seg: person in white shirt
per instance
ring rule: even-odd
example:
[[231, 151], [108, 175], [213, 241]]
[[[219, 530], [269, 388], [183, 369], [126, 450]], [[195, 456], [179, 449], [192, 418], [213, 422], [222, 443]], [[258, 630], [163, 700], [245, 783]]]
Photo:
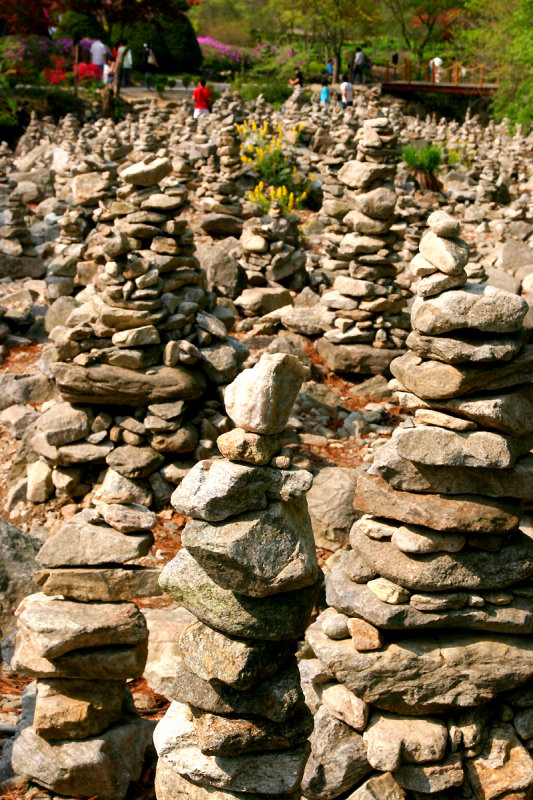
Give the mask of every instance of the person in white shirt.
[[363, 70], [365, 62], [365, 56], [361, 48], [357, 46], [355, 54], [352, 79], [355, 83], [356, 76], [360, 85], [363, 81]]
[[348, 77], [345, 73], [342, 77], [342, 83], [340, 84], [341, 100], [341, 105], [343, 109], [349, 106], [353, 106], [353, 83], [349, 81]]
[[115, 63], [110, 55], [109, 55], [103, 68], [103, 73], [102, 80], [105, 85], [112, 84], [114, 80], [115, 70]]
[[106, 57], [108, 53], [108, 48], [101, 40], [97, 39], [92, 44], [90, 48], [91, 62], [100, 68], [101, 74], [103, 71], [103, 69], [106, 63]]
[[123, 53], [122, 62], [121, 83], [123, 87], [131, 86], [131, 72], [133, 64], [132, 63], [132, 55], [131, 48], [128, 43], [124, 41], [120, 43], [118, 50], [118, 57]]

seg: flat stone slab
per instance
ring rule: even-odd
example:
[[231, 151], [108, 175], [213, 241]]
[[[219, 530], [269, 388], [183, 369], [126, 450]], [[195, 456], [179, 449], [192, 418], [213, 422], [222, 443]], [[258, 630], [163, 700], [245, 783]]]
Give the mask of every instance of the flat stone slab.
[[111, 405], [122, 405], [135, 407], [183, 399], [192, 400], [202, 396], [206, 385], [205, 378], [201, 372], [185, 367], [154, 367], [147, 373], [101, 364], [84, 367], [73, 363], [55, 362], [50, 366], [63, 398], [73, 403], [85, 403]]
[[407, 338], [406, 343], [410, 350], [422, 358], [438, 360], [450, 364], [470, 362], [468, 363], [503, 361], [507, 361], [517, 355], [524, 343], [523, 336], [505, 336], [490, 338], [472, 338], [468, 339], [464, 336], [430, 336], [421, 334], [416, 331], [412, 331]]
[[467, 283], [463, 288], [443, 292], [435, 297], [424, 298], [416, 297], [411, 308], [411, 320], [413, 328], [421, 334], [436, 335], [459, 329], [474, 329], [485, 332], [508, 333], [519, 330], [529, 307], [526, 301], [518, 295], [485, 284]]
[[205, 624], [230, 635], [263, 640], [274, 640], [297, 639], [303, 634], [311, 613], [321, 581], [321, 575], [314, 585], [297, 590], [258, 598], [248, 596], [220, 587], [200, 566], [185, 548], [166, 566], [161, 573], [160, 584], [165, 592], [182, 604]]
[[392, 361], [406, 353], [403, 349], [376, 348], [368, 344], [335, 344], [322, 336], [317, 343], [317, 350], [329, 368], [335, 372], [379, 375], [387, 372]]
[[29, 638], [19, 631], [16, 637], [14, 656], [11, 665], [16, 671], [39, 678], [52, 678], [56, 677], [71, 678], [79, 678], [81, 674], [85, 679], [106, 680], [123, 680], [140, 677], [143, 672], [147, 654], [147, 636], [136, 646], [114, 645], [75, 650], [51, 659], [43, 657]]
[[[225, 790], [214, 787], [200, 785], [186, 779], [177, 772], [163, 759], [158, 759], [155, 778], [155, 789], [158, 800], [242, 800], [242, 793]], [[247, 792], [245, 800], [269, 800], [269, 795]], [[300, 791], [285, 795], [282, 800], [300, 800]], [[391, 800], [400, 800], [400, 798], [391, 798]]]
[[533, 676], [533, 642], [530, 637], [479, 633], [454, 632], [394, 641], [377, 651], [359, 652], [354, 649], [351, 639], [336, 641], [330, 639], [320, 630], [320, 621], [316, 621], [307, 631], [306, 639], [317, 657], [332, 671], [336, 678], [362, 699], [384, 710], [416, 716], [447, 711], [479, 705], [488, 701], [503, 691], [521, 686]]
[[450, 413], [474, 422], [485, 428], [496, 430], [508, 435], [521, 436], [533, 432], [533, 385], [526, 384], [510, 391], [485, 395], [446, 399], [423, 400], [411, 392], [397, 391], [395, 395], [399, 403], [403, 408], [414, 411], [421, 408], [438, 410]]
[[37, 559], [39, 564], [47, 568], [108, 565], [115, 563], [120, 564], [147, 555], [153, 541], [152, 533], [124, 534], [106, 525], [96, 525], [81, 521], [67, 523], [55, 534], [47, 539], [39, 551]]
[[465, 604], [463, 608], [457, 609], [450, 608], [443, 611], [421, 611], [408, 603], [395, 605], [381, 601], [365, 584], [358, 584], [351, 580], [344, 570], [342, 564], [338, 564], [326, 578], [326, 597], [328, 605], [349, 616], [360, 617], [381, 629], [390, 630], [446, 628], [490, 631], [513, 634], [530, 634], [533, 630], [533, 600], [529, 598], [515, 597], [509, 605], [501, 606], [490, 604], [480, 607], [472, 607]]
[[378, 449], [368, 475], [381, 477], [395, 490], [406, 492], [415, 492], [450, 495], [461, 495], [466, 492], [470, 495], [483, 495], [491, 497], [513, 497], [518, 499], [533, 500], [533, 455], [526, 456], [518, 460], [512, 469], [501, 470], [464, 467], [431, 466], [415, 463], [403, 458], [397, 453], [394, 435], [391, 440]]
[[18, 618], [18, 629], [31, 640], [41, 655], [46, 658], [55, 658], [76, 649], [109, 645], [135, 645], [147, 638], [146, 624], [143, 615], [134, 603], [109, 603], [87, 604], [52, 598], [40, 593], [26, 597]]
[[455, 591], [492, 590], [506, 587], [529, 577], [533, 572], [533, 540], [519, 532], [506, 540], [501, 550], [494, 552], [466, 549], [456, 553], [437, 553], [422, 555], [403, 554], [391, 541], [372, 539], [355, 523], [350, 536], [350, 542], [354, 550], [370, 568], [380, 575], [411, 590], [431, 592], [444, 590]]
[[423, 361], [420, 357], [410, 352], [391, 362], [390, 367], [392, 373], [404, 388], [423, 399], [432, 400], [445, 400], [471, 394], [478, 391], [492, 392], [521, 384], [531, 383], [533, 376], [533, 345], [528, 345], [512, 360], [492, 364], [489, 371], [482, 365], [454, 365], [432, 360]]
[[367, 473], [359, 477], [354, 502], [354, 508], [365, 513], [388, 518], [441, 531], [453, 531], [469, 533], [505, 533], [518, 528], [520, 509], [510, 502], [493, 500], [482, 496], [469, 495], [449, 496], [441, 494], [420, 494], [395, 490], [381, 478]]
[[161, 570], [157, 568], [132, 567], [128, 568], [103, 568], [98, 569], [84, 568], [54, 568], [39, 570], [35, 575], [35, 579], [46, 596], [61, 595], [69, 599], [85, 602], [95, 601], [112, 602], [134, 598], [158, 596], [162, 593], [158, 580]]

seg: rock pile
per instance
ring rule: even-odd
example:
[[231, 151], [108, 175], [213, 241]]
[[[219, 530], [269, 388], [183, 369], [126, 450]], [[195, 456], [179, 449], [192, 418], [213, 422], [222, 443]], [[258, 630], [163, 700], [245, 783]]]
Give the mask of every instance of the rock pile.
[[[96, 272], [94, 281], [73, 300], [58, 309], [58, 322], [49, 332], [54, 347], [47, 365], [65, 402], [49, 407], [25, 437], [23, 448], [29, 448], [27, 461], [36, 460], [28, 469], [28, 499], [41, 503], [54, 492], [80, 498], [95, 483], [102, 463], [109, 468], [103, 479], [101, 498], [127, 496], [127, 502], [166, 502], [184, 472], [165, 462], [181, 457], [205, 458], [216, 452], [216, 438], [232, 426], [216, 398], [216, 388], [234, 379], [248, 353], [245, 347], [227, 335], [234, 320], [232, 312], [216, 304], [215, 294], [205, 292], [205, 276], [194, 255], [193, 237], [185, 219], [175, 217], [186, 196], [185, 188], [171, 182], [162, 189], [157, 184], [172, 171], [168, 158], [151, 156], [121, 171], [125, 185], [117, 189], [117, 198], [103, 203], [85, 258], [90, 255]], [[215, 390], [202, 409], [197, 402], [210, 384]], [[92, 477], [86, 468], [94, 463], [97, 471]], [[73, 257], [65, 253], [66, 265], [70, 268]]]
[[406, 304], [405, 293], [395, 282], [399, 257], [395, 251], [396, 235], [391, 229], [396, 219], [394, 181], [398, 156], [397, 137], [387, 117], [378, 117], [365, 121], [360, 133], [356, 160], [347, 162], [338, 172], [338, 179], [346, 189], [341, 199], [326, 198], [325, 205], [329, 213], [343, 213], [343, 228], [350, 232], [331, 235], [327, 258], [322, 260], [322, 267], [333, 283], [333, 290], [322, 293], [319, 303], [334, 314], [333, 328], [326, 331], [317, 348], [331, 369], [350, 372], [380, 373], [386, 370], [393, 359], [402, 351], [409, 326], [408, 317], [402, 311]]
[[264, 355], [253, 369], [246, 370], [225, 390], [226, 411], [238, 427], [217, 440], [224, 459], [203, 460], [194, 467], [171, 497], [177, 511], [192, 517], [183, 531], [183, 549], [164, 569], [159, 580], [163, 589], [198, 618], [180, 637], [181, 659], [171, 695], [174, 701], [156, 729], [154, 739], [159, 756], [155, 789], [159, 800], [181, 796], [204, 798], [221, 789], [223, 797], [297, 794], [309, 752], [308, 737], [312, 729], [312, 716], [304, 704], [294, 652], [309, 618], [321, 580], [305, 496], [313, 480], [308, 472], [290, 467], [290, 458], [282, 453], [283, 432], [302, 381], [308, 370], [293, 355]]
[[[140, 777], [145, 752], [151, 741], [151, 723], [138, 717], [126, 681], [142, 675], [146, 659], [148, 634], [143, 614], [129, 598], [156, 595], [159, 570], [136, 566], [131, 562], [149, 552], [156, 516], [144, 506], [120, 502], [99, 503], [97, 508], [88, 508], [77, 514], [43, 545], [36, 558], [42, 569], [36, 573], [36, 580], [42, 587], [42, 592], [28, 596], [19, 606], [15, 651], [11, 666], [18, 672], [38, 678], [25, 691], [22, 701], [23, 715], [13, 747], [12, 766], [16, 774], [62, 795], [117, 800], [125, 796], [130, 782]], [[36, 462], [35, 469], [41, 469], [41, 462]]]
[[[443, 798], [461, 797], [488, 800], [505, 797], [526, 800], [533, 792], [532, 715], [533, 547], [529, 517], [521, 517], [521, 505], [532, 501], [533, 347], [524, 344], [523, 322], [528, 306], [518, 295], [467, 281], [468, 246], [459, 236], [459, 222], [442, 212], [434, 212], [411, 267], [418, 280], [407, 353], [392, 363], [393, 384], [401, 404], [413, 413], [378, 451], [368, 474], [359, 478], [354, 505], [365, 514], [354, 524], [349, 538], [353, 549], [336, 554], [326, 580], [328, 608], [308, 630], [307, 639], [318, 660], [311, 660], [305, 668], [317, 711], [313, 746], [314, 772], [306, 775], [305, 796], [330, 799], [350, 788], [370, 769], [385, 773], [380, 780], [391, 783], [390, 797]], [[342, 772], [342, 746], [349, 741], [358, 755], [358, 774]], [[328, 731], [334, 744], [320, 772], [324, 736]], [[358, 792], [352, 797], [384, 796]], [[329, 765], [339, 755], [336, 769]]]

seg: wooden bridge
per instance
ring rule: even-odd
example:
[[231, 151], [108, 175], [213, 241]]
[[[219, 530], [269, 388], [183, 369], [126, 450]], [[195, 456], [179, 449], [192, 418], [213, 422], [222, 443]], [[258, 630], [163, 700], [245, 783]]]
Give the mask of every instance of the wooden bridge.
[[491, 96], [499, 87], [499, 73], [491, 80], [486, 80], [486, 73], [483, 65], [475, 65], [465, 68], [457, 62], [445, 68], [441, 67], [430, 69], [429, 62], [426, 68], [425, 80], [416, 79], [412, 78], [413, 71], [412, 62], [406, 60], [400, 65], [392, 65], [387, 61], [382, 79], [382, 91], [396, 94], [433, 93], [479, 96]]

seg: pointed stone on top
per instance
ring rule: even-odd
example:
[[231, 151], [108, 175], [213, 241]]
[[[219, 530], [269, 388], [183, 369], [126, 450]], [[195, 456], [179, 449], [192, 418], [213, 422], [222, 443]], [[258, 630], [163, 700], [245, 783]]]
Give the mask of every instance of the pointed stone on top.
[[227, 413], [237, 426], [251, 432], [263, 434], [277, 434], [283, 431], [291, 414], [292, 408], [303, 381], [309, 377], [310, 371], [295, 356], [284, 354], [263, 354], [258, 363], [252, 368], [244, 370], [226, 389], [224, 397]]

